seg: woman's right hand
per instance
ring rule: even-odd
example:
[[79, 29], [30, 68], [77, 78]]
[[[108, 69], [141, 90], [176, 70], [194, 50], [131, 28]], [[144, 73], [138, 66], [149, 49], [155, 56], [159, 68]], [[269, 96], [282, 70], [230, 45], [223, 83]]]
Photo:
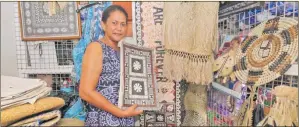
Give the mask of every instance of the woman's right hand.
[[123, 112], [123, 117], [127, 117], [136, 116], [142, 113], [144, 111], [142, 110], [136, 110], [137, 106], [137, 104], [135, 104], [125, 110]]

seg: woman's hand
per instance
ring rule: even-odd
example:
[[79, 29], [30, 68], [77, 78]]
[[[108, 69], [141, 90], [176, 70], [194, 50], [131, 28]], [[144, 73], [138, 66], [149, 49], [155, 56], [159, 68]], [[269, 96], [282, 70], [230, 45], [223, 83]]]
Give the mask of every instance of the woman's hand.
[[140, 110], [136, 110], [137, 106], [137, 104], [135, 104], [133, 105], [127, 109], [123, 111], [123, 113], [122, 117], [127, 117], [136, 116], [142, 113], [144, 111]]

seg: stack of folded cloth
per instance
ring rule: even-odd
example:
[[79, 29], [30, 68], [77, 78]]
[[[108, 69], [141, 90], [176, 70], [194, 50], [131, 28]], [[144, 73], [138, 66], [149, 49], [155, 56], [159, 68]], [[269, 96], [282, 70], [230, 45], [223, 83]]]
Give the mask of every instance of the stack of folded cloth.
[[56, 97], [48, 97], [52, 89], [47, 86], [46, 82], [39, 79], [28, 79], [15, 77], [5, 76], [1, 76], [1, 126], [51, 126], [56, 124], [61, 118], [61, 113], [59, 109], [64, 106], [65, 103], [63, 99]]

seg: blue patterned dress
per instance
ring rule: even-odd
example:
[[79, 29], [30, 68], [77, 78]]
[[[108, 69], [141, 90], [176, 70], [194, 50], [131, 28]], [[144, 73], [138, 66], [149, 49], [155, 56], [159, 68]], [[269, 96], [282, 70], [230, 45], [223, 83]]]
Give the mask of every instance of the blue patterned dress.
[[[103, 51], [103, 67], [102, 72], [99, 79], [97, 87], [97, 91], [101, 93], [108, 100], [115, 105], [119, 104], [118, 103], [118, 93], [120, 85], [120, 57], [119, 52], [104, 43], [100, 42], [99, 43], [101, 44]], [[133, 117], [123, 118], [119, 118], [115, 116], [92, 105], [85, 102], [87, 110], [87, 114], [85, 122], [85, 126], [133, 126], [134, 124], [134, 119]]]

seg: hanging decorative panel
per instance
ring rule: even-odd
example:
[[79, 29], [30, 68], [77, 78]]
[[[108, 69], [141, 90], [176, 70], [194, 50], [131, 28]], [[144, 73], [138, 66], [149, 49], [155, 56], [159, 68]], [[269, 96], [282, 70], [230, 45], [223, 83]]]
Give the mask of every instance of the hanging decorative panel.
[[77, 2], [19, 2], [19, 12], [21, 31], [21, 36], [23, 41], [42, 40], [53, 40], [74, 39], [79, 39], [81, 36], [81, 31], [80, 16], [75, 12], [78, 6]]

